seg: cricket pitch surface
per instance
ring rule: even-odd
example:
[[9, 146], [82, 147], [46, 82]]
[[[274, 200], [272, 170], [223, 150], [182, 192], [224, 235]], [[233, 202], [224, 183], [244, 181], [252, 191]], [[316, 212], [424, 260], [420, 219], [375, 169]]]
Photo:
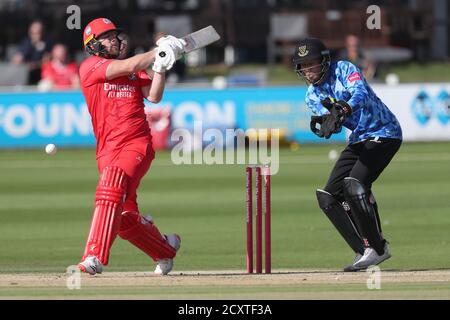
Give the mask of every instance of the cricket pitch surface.
[[[107, 272], [94, 276], [82, 274], [76, 282], [71, 274], [59, 273], [32, 273], [0, 274], [0, 299], [140, 299], [163, 300], [200, 299], [249, 300], [270, 299], [275, 300], [344, 299], [450, 299], [450, 270], [383, 270], [377, 275], [363, 271], [350, 273], [328, 270], [275, 270], [270, 274], [247, 274], [243, 271], [230, 270], [212, 271], [176, 271], [167, 276], [157, 276], [150, 272]], [[79, 289], [68, 289], [77, 285]]]

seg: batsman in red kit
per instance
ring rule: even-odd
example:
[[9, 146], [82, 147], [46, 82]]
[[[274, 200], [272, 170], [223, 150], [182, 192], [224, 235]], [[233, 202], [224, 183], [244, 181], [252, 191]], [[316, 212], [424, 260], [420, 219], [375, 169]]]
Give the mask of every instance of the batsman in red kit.
[[[151, 257], [157, 263], [155, 274], [164, 275], [173, 269], [173, 260], [180, 246], [181, 240], [177, 234], [162, 235], [150, 217], [144, 217], [140, 215], [137, 202], [137, 189], [141, 180], [148, 170], [155, 155], [153, 147], [151, 134], [144, 110], [144, 98], [153, 103], [158, 103], [162, 98], [165, 85], [165, 71], [171, 68], [177, 59], [181, 58], [185, 42], [172, 36], [163, 37], [157, 43], [157, 47], [147, 52], [125, 59], [127, 47], [127, 38], [109, 19], [99, 18], [90, 22], [83, 31], [84, 47], [90, 55], [81, 65], [79, 70], [81, 87], [92, 119], [92, 123], [97, 143], [96, 148], [96, 156], [100, 177], [96, 190], [95, 207], [84, 253], [79, 266], [80, 270], [92, 275], [102, 272], [103, 266], [108, 264], [109, 252], [117, 235], [128, 241]], [[152, 66], [153, 76], [149, 77], [145, 70]]]

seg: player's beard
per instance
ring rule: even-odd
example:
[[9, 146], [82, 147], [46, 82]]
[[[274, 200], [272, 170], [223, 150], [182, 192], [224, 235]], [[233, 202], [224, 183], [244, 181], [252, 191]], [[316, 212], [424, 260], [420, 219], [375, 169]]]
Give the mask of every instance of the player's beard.
[[113, 59], [117, 59], [119, 57], [120, 51], [119, 45], [115, 45], [117, 46], [112, 46], [108, 49], [106, 55], [105, 53], [106, 58]]
[[118, 59], [123, 59], [127, 58], [129, 51], [130, 47], [129, 46], [129, 36], [124, 33], [122, 33], [118, 35], [118, 39], [120, 40], [119, 50], [120, 52], [117, 58]]

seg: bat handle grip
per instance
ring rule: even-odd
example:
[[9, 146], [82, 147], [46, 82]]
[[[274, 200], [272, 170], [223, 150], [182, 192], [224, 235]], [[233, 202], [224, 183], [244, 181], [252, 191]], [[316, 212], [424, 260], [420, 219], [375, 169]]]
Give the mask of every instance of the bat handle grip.
[[164, 51], [160, 51], [162, 52], [159, 52], [159, 56], [162, 58], [163, 58], [167, 55], [166, 54]]

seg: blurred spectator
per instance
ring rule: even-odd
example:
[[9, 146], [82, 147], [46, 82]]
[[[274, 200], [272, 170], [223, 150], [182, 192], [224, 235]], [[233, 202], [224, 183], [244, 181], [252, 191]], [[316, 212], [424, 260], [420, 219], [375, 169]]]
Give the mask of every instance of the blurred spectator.
[[350, 34], [346, 36], [345, 43], [345, 49], [339, 52], [338, 57], [339, 60], [347, 60], [351, 62], [359, 68], [363, 73], [366, 79], [369, 81], [373, 79], [375, 72], [375, 65], [370, 59], [367, 53], [360, 45], [360, 41], [358, 37], [354, 35]]
[[170, 107], [152, 107], [145, 109], [146, 117], [148, 123], [151, 129], [153, 148], [156, 150], [163, 150], [168, 149], [169, 145], [168, 146], [171, 127], [171, 111]]
[[[166, 79], [167, 83], [175, 83], [183, 81], [185, 77], [186, 73], [186, 64], [183, 57], [175, 63], [172, 69], [166, 72]], [[155, 45], [160, 38], [165, 36], [166, 34], [163, 32], [156, 32], [153, 37]]]
[[67, 47], [62, 44], [55, 44], [52, 50], [50, 61], [43, 63], [42, 67], [41, 80], [39, 83], [40, 87], [59, 89], [65, 89], [76, 88], [79, 86], [78, 69], [76, 63], [69, 63], [68, 58]]
[[19, 46], [19, 51], [13, 56], [12, 61], [15, 64], [26, 64], [28, 68], [28, 84], [34, 85], [39, 82], [41, 74], [41, 64], [48, 59], [50, 48], [50, 43], [44, 36], [44, 24], [40, 21], [33, 21], [29, 27], [28, 32], [28, 37], [23, 40], [22, 41]]

